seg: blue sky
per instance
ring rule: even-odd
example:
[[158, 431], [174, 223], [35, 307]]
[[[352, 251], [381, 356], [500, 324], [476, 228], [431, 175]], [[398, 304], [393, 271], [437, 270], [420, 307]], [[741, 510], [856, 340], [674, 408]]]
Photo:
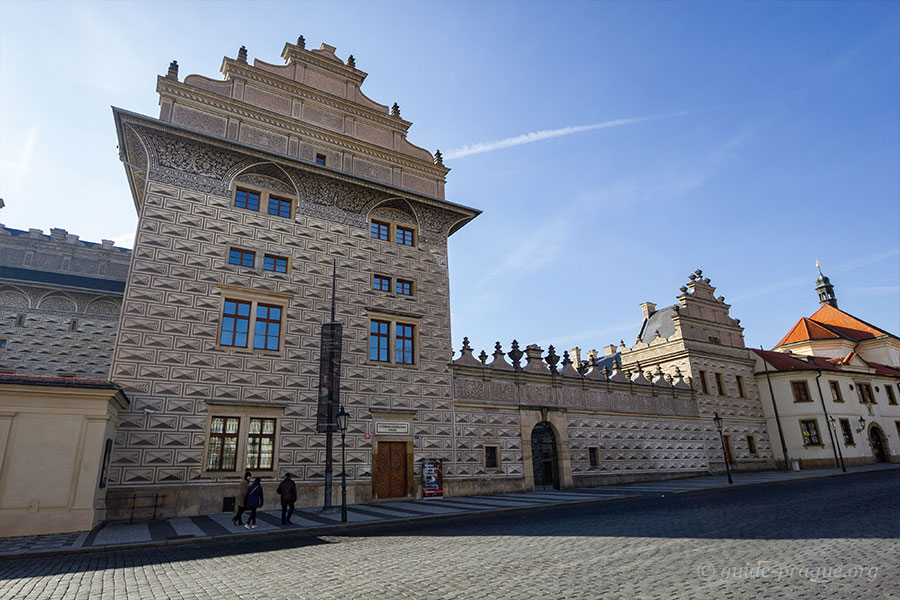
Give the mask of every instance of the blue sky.
[[842, 309], [900, 335], [900, 5], [895, 2], [709, 3], [359, 2], [7, 3], [0, 4], [0, 196], [7, 202], [0, 219], [8, 228], [64, 228], [86, 240], [113, 239], [129, 245], [137, 219], [119, 160], [110, 105], [158, 116], [155, 77], [177, 58], [181, 73], [217, 77], [222, 58], [246, 44], [250, 57], [278, 64], [283, 44], [303, 33], [310, 48], [327, 42], [370, 74], [362, 90], [377, 102], [400, 104], [414, 144], [443, 151], [449, 168], [447, 199], [485, 211], [450, 240], [451, 298], [454, 349], [466, 334], [477, 350], [512, 341], [588, 349], [634, 339], [641, 322], [640, 301], [671, 305], [690, 272], [701, 267], [741, 320], [748, 345], [771, 347], [799, 318], [816, 311], [815, 259], [832, 279]]

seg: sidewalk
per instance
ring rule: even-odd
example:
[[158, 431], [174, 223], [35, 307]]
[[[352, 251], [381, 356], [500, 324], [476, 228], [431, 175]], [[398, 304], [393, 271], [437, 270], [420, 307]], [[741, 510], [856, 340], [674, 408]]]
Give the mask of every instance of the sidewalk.
[[900, 464], [878, 464], [849, 468], [845, 474], [838, 469], [824, 469], [793, 472], [762, 472], [733, 474], [734, 484], [729, 486], [725, 475], [718, 475], [663, 481], [485, 496], [469, 496], [438, 499], [372, 503], [348, 506], [348, 523], [340, 522], [340, 510], [325, 515], [314, 509], [296, 509], [290, 526], [282, 526], [280, 510], [259, 511], [257, 515], [258, 527], [249, 531], [232, 523], [230, 513], [184, 517], [130, 524], [114, 523], [99, 526], [88, 532], [0, 539], [0, 560], [110, 550], [118, 550], [313, 531], [324, 531], [377, 524], [398, 523], [451, 517], [469, 514], [482, 514], [641, 497], [698, 492], [745, 486], [829, 477], [900, 468]]

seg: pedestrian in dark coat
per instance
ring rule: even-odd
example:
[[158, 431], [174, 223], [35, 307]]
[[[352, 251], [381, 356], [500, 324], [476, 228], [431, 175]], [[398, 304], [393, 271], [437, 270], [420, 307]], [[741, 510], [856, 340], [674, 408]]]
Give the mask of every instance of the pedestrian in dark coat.
[[256, 477], [252, 483], [248, 488], [245, 497], [245, 506], [250, 510], [250, 515], [245, 526], [246, 529], [256, 528], [256, 515], [257, 511], [263, 504], [263, 491], [260, 477]]
[[296, 486], [292, 479], [292, 475], [288, 472], [276, 490], [281, 498], [282, 514], [282, 525], [291, 524], [291, 518], [293, 514], [297, 497], [297, 491]]
[[232, 520], [234, 525], [238, 526], [243, 525], [242, 516], [246, 510], [245, 497], [252, 476], [250, 471], [248, 469], [245, 473], [241, 482], [238, 498], [238, 505], [239, 503], [238, 511]]

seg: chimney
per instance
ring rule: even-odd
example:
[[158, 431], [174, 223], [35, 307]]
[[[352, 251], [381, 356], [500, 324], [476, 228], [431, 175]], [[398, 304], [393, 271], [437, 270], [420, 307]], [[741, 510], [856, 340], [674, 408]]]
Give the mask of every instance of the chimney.
[[616, 354], [617, 347], [615, 345], [611, 344], [604, 347], [605, 356], [610, 357], [608, 356], [612, 356]]
[[656, 312], [656, 304], [649, 302], [645, 302], [640, 305], [642, 312], [644, 318], [647, 319]]

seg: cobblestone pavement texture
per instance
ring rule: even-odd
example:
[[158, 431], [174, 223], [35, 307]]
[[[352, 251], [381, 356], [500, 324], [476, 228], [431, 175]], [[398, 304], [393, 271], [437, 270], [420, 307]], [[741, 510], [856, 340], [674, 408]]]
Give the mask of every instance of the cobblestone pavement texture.
[[900, 470], [804, 482], [732, 489], [703, 494], [665, 494], [628, 501], [591, 504], [354, 529], [326, 536], [304, 534], [179, 546], [0, 562], [0, 599], [61, 598], [341, 598], [577, 598], [682, 599], [691, 598], [900, 599]]

